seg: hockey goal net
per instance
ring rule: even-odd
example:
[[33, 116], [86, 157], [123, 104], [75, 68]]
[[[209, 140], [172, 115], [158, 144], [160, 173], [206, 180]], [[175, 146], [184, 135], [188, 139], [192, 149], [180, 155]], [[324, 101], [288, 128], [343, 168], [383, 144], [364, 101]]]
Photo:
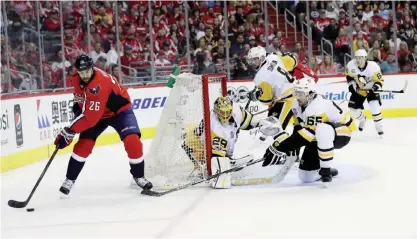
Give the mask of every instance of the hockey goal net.
[[196, 75], [189, 73], [183, 73], [175, 77], [175, 83], [167, 99], [158, 123], [156, 129], [156, 133], [145, 159], [146, 171], [146, 177], [150, 179], [154, 186], [161, 189], [166, 189], [190, 182], [201, 177], [206, 177], [211, 175], [210, 164], [211, 154], [210, 113], [213, 107], [213, 104], [217, 97], [227, 95], [227, 79], [225, 74], [218, 74]]

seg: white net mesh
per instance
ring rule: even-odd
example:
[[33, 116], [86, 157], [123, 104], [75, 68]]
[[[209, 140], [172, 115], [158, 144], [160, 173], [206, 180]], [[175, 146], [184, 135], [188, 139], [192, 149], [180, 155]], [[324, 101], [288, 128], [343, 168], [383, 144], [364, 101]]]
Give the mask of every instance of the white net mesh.
[[[203, 93], [203, 81], [202, 76], [184, 73], [176, 77], [176, 82], [167, 100], [158, 123], [156, 133], [148, 153], [145, 158], [146, 171], [146, 175], [156, 187], [164, 189], [173, 187], [207, 176], [207, 158], [205, 134], [205, 130], [203, 126], [204, 118], [204, 114], [209, 114], [215, 100], [221, 93], [222, 86], [221, 82], [226, 76], [216, 74], [211, 76], [207, 74], [208, 80], [208, 100]], [[204, 100], [208, 101], [210, 106], [210, 110], [204, 110]]]

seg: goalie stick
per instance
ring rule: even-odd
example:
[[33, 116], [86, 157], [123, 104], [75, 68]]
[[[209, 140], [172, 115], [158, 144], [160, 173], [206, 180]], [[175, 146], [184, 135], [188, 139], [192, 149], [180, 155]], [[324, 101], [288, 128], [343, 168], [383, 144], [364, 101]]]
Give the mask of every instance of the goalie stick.
[[[298, 158], [298, 156], [288, 156], [285, 162], [280, 169], [280, 170], [275, 176], [262, 178], [258, 178], [257, 182], [258, 181], [261, 180], [261, 182], [269, 184], [274, 184], [279, 183], [284, 179], [291, 169]], [[237, 186], [250, 185], [254, 185], [254, 183], [250, 183], [251, 179], [245, 179], [243, 180], [238, 178], [233, 180], [232, 181], [232, 185]], [[247, 181], [249, 183], [244, 183]]]
[[9, 200], [8, 203], [9, 206], [15, 208], [22, 208], [26, 207], [40, 183], [44, 176], [46, 172], [53, 160], [59, 149], [60, 148], [56, 147], [53, 153], [43, 171], [35, 185], [27, 199], [24, 201]]
[[196, 185], [210, 180], [218, 177], [221, 175], [241, 170], [242, 169], [251, 165], [264, 161], [264, 158], [263, 158], [256, 160], [247, 162], [241, 165], [234, 167], [230, 169], [211, 176], [204, 179], [202, 179], [173, 188], [169, 190], [158, 192], [160, 191], [146, 190], [142, 190], [141, 194], [149, 196], [154, 196], [158, 197], [177, 191]]

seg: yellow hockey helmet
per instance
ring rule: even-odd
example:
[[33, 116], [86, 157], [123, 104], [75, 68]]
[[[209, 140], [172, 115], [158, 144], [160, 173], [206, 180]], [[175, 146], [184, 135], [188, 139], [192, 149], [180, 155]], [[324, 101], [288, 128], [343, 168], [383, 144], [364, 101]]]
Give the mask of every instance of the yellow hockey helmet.
[[230, 98], [221, 96], [222, 97], [218, 97], [214, 103], [214, 111], [221, 123], [225, 123], [229, 121], [232, 116], [233, 105], [232, 107], [232, 105], [233, 103]]

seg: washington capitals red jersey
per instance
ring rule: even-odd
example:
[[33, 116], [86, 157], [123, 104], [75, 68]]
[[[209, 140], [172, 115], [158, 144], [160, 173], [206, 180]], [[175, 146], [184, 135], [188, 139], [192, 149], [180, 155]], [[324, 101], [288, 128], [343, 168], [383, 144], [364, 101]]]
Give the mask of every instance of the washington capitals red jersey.
[[71, 122], [70, 128], [73, 132], [80, 133], [96, 125], [100, 119], [108, 118], [116, 115], [131, 107], [131, 99], [126, 89], [118, 83], [114, 77], [107, 73], [99, 69], [94, 67], [94, 72], [93, 79], [86, 85], [82, 83], [80, 77], [76, 75], [73, 80], [75, 101], [79, 104], [82, 109], [82, 113]]
[[293, 75], [297, 80], [301, 79], [307, 76], [310, 77], [314, 78], [316, 83], [318, 80], [318, 76], [307, 66], [300, 63], [298, 63], [294, 69], [293, 74]]

